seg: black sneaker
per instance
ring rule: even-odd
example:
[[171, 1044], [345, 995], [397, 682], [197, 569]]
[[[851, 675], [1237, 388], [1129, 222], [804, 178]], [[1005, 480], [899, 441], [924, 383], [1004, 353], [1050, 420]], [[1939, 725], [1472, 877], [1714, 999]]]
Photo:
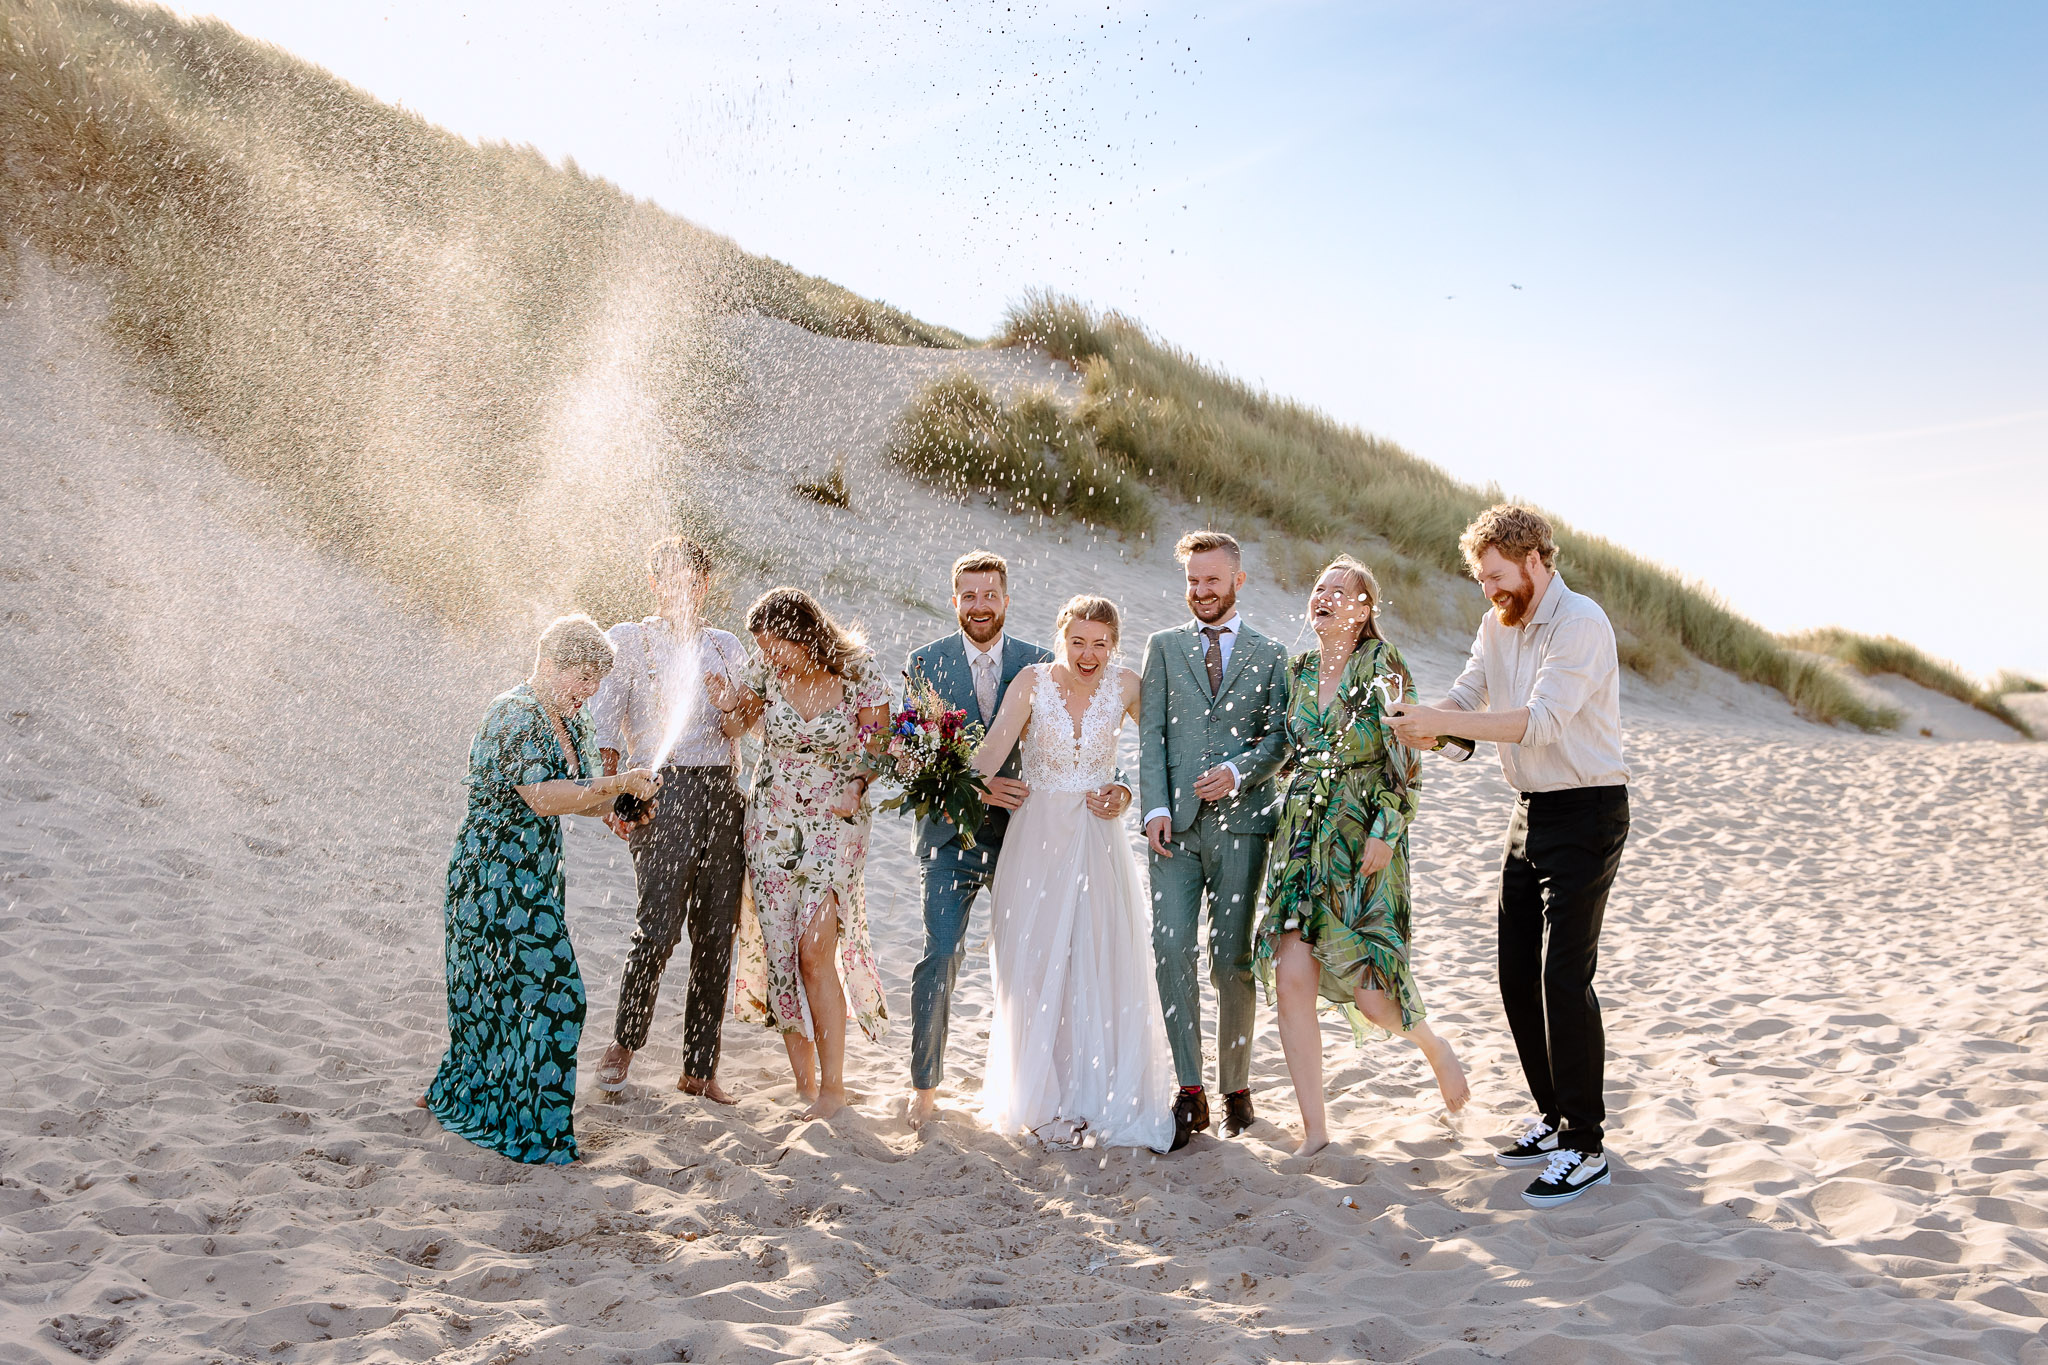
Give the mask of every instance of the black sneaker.
[[1525, 1131], [1513, 1145], [1496, 1153], [1495, 1160], [1502, 1167], [1513, 1168], [1545, 1164], [1558, 1149], [1559, 1141], [1557, 1128], [1539, 1116], [1525, 1120]]
[[1227, 1093], [1224, 1097], [1225, 1109], [1222, 1130], [1225, 1136], [1235, 1137], [1250, 1127], [1255, 1119], [1250, 1090]]
[[1571, 1201], [1591, 1187], [1610, 1182], [1611, 1172], [1603, 1152], [1582, 1153], [1568, 1148], [1562, 1148], [1552, 1154], [1542, 1174], [1524, 1192], [1523, 1197], [1530, 1206], [1541, 1208]]
[[1195, 1132], [1206, 1130], [1210, 1124], [1210, 1112], [1205, 1092], [1198, 1090], [1178, 1092], [1172, 1110], [1175, 1122], [1175, 1133], [1170, 1150], [1177, 1151], [1186, 1146]]

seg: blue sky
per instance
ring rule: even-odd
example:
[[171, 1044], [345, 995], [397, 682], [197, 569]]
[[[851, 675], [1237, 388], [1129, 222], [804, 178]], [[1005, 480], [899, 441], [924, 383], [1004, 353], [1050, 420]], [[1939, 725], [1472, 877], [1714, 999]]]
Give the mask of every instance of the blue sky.
[[422, 0], [385, 6], [223, 0], [208, 11], [468, 136], [530, 143], [798, 267], [980, 336], [1028, 286], [1048, 286], [1133, 315], [1204, 359], [1389, 438], [1477, 483], [1495, 483], [1706, 583], [1774, 630], [1829, 623], [1903, 636], [1981, 673], [2011, 665], [2048, 676], [2047, 555], [2033, 543], [2048, 513], [2048, 13], [2038, 4], [1207, 4], [722, 2], [623, 5]]

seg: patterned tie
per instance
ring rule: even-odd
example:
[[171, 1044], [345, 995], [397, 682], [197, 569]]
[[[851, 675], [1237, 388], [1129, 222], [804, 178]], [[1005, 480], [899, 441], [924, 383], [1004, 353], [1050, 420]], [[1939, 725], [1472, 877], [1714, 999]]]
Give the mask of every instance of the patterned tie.
[[997, 682], [995, 662], [991, 654], [978, 654], [973, 663], [974, 686], [983, 724], [992, 723], [997, 707]]
[[1212, 698], [1220, 692], [1224, 666], [1220, 640], [1223, 630], [1219, 627], [1204, 627], [1201, 633], [1207, 637], [1206, 667]]

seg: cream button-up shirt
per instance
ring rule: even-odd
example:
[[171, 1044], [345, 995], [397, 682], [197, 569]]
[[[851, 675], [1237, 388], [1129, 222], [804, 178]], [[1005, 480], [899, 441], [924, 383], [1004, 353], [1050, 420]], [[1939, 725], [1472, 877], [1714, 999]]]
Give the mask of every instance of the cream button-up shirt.
[[[619, 623], [606, 633], [616, 650], [613, 667], [588, 703], [598, 746], [620, 751], [623, 768], [651, 762], [672, 720], [685, 722], [666, 763], [686, 767], [731, 767], [737, 763], [736, 743], [721, 732], [722, 716], [711, 704], [703, 683], [703, 673], [710, 670], [736, 680], [745, 662], [745, 652], [736, 636], [709, 626], [699, 629], [696, 655], [693, 659], [666, 620], [654, 615], [637, 622]], [[687, 715], [678, 717], [677, 708], [689, 707]]]
[[1497, 745], [1505, 779], [1521, 792], [1546, 792], [1582, 787], [1625, 785], [1630, 778], [1623, 751], [1619, 709], [1619, 668], [1614, 631], [1603, 610], [1590, 598], [1569, 590], [1561, 576], [1554, 576], [1533, 613], [1520, 627], [1504, 626], [1490, 609], [1480, 624], [1467, 664], [1448, 694], [1452, 705], [1471, 711], [1510, 711], [1526, 707], [1530, 716], [1523, 741]]

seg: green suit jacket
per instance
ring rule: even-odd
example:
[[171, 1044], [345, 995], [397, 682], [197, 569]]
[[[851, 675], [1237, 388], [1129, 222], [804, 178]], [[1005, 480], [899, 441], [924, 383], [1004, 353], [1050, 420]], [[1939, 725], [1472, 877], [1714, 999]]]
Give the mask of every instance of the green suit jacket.
[[1139, 731], [1141, 810], [1169, 809], [1175, 832], [1194, 824], [1202, 804], [1192, 788], [1200, 774], [1226, 761], [1236, 767], [1241, 779], [1237, 792], [1216, 805], [1224, 828], [1230, 832], [1271, 836], [1277, 817], [1274, 777], [1287, 757], [1288, 682], [1286, 649], [1243, 623], [1233, 645], [1218, 695], [1209, 696], [1205, 640], [1192, 622], [1153, 634], [1147, 642], [1143, 671]]

